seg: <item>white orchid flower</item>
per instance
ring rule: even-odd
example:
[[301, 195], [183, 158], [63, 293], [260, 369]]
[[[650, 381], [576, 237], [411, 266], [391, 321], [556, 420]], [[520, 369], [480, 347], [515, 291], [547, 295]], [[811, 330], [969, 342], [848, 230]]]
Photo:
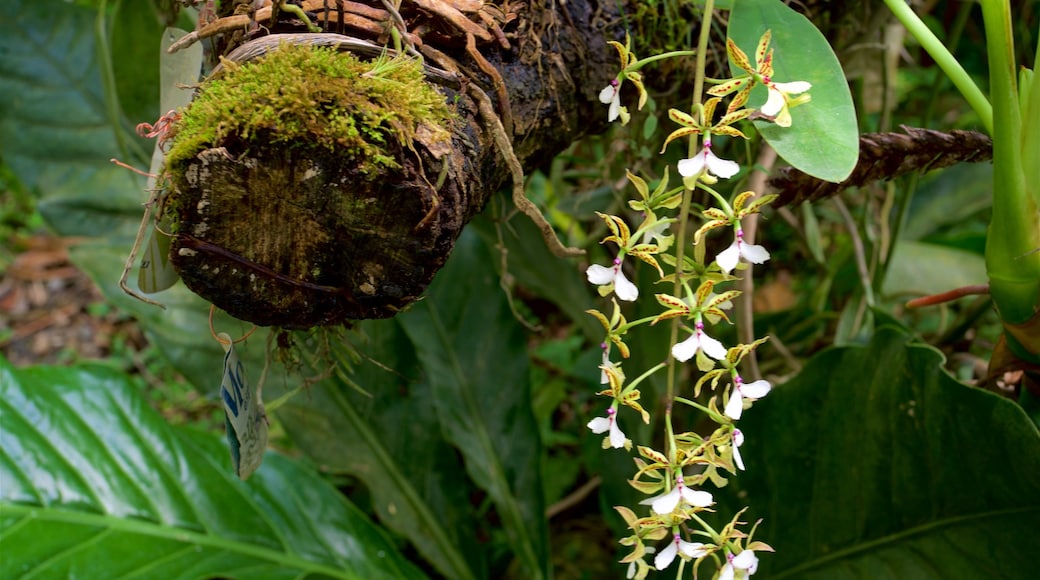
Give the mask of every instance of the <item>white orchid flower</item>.
[[608, 437], [610, 444], [613, 448], [622, 448], [627, 440], [625, 435], [620, 429], [616, 420], [616, 410], [612, 407], [607, 409], [607, 416], [594, 418], [586, 426], [596, 434], [601, 434], [608, 431]]
[[798, 81], [779, 83], [766, 79], [764, 84], [768, 89], [768, 95], [766, 103], [760, 107], [761, 113], [774, 118], [774, 122], [780, 127], [790, 127], [792, 122], [790, 112], [790, 108], [809, 101], [811, 96], [805, 95], [795, 98], [790, 96], [804, 93], [812, 87], [811, 83], [804, 81]]
[[625, 301], [635, 301], [638, 297], [638, 288], [624, 276], [621, 259], [615, 258], [613, 267], [607, 267], [595, 264], [588, 267], [586, 271], [588, 281], [599, 286], [605, 286], [613, 283], [613, 289], [618, 298]]
[[732, 444], [734, 464], [735, 463], [739, 470], [746, 470], [738, 448], [744, 443], [744, 436], [740, 429], [734, 429], [732, 433]]
[[742, 229], [738, 227], [734, 241], [729, 247], [718, 254], [716, 260], [723, 272], [728, 274], [734, 269], [741, 258], [748, 262], [756, 264], [762, 264], [770, 258], [770, 254], [763, 246], [759, 245], [750, 244], [743, 242], [743, 233]]
[[706, 139], [703, 148], [695, 156], [678, 161], [678, 172], [684, 177], [690, 177], [698, 175], [703, 171], [720, 178], [727, 179], [739, 172], [740, 167], [738, 163], [720, 158], [711, 152], [711, 141]]
[[708, 552], [703, 548], [704, 544], [699, 542], [688, 542], [681, 539], [680, 535], [677, 532], [673, 537], [673, 541], [656, 556], [654, 561], [655, 567], [659, 570], [663, 570], [669, 566], [675, 558], [677, 554], [682, 553], [685, 557], [693, 559], [701, 557]]
[[754, 574], [757, 569], [758, 559], [755, 555], [753, 550], [745, 550], [737, 555], [727, 554], [727, 562], [721, 570], [719, 575], [718, 580], [745, 580], [749, 577]]
[[724, 414], [734, 420], [739, 420], [741, 416], [743, 408], [743, 399], [748, 398], [753, 400], [761, 398], [767, 395], [771, 389], [770, 383], [765, 380], [757, 380], [747, 384], [743, 384], [741, 377], [737, 374], [734, 378], [734, 386], [729, 399], [725, 407]]
[[599, 95], [599, 100], [603, 103], [609, 105], [608, 114], [608, 122], [612, 122], [619, 117], [621, 107], [620, 102], [619, 83], [616, 79], [612, 79], [608, 85], [602, 89]]
[[707, 507], [713, 504], [713, 497], [709, 492], [691, 489], [685, 486], [683, 478], [681, 474], [676, 477], [676, 483], [671, 490], [663, 494], [641, 501], [641, 505], [651, 505], [652, 510], [659, 515], [669, 514], [681, 503], [695, 507]]
[[687, 361], [694, 357], [698, 350], [702, 350], [709, 356], [717, 360], [723, 360], [727, 353], [726, 349], [721, 342], [707, 335], [703, 330], [704, 326], [702, 322], [697, 321], [695, 332], [687, 339], [674, 345], [671, 351], [674, 357], [681, 362]]

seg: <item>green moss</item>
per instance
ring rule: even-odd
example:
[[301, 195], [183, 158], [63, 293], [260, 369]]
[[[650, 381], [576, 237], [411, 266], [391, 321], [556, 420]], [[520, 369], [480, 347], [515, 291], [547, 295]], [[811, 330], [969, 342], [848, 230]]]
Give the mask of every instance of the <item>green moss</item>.
[[[227, 141], [243, 143], [246, 148], [286, 146], [324, 148], [353, 160], [361, 174], [373, 177], [383, 170], [397, 167], [393, 152], [411, 145], [415, 129], [422, 122], [446, 128], [453, 117], [443, 95], [425, 81], [421, 65], [417, 60], [405, 57], [364, 62], [349, 53], [339, 52], [331, 48], [298, 46], [286, 44], [262, 58], [242, 65], [225, 62], [225, 72], [218, 78], [207, 82], [175, 127], [167, 160], [169, 167], [175, 167], [207, 148], [221, 145]], [[395, 140], [401, 146], [391, 147]]]

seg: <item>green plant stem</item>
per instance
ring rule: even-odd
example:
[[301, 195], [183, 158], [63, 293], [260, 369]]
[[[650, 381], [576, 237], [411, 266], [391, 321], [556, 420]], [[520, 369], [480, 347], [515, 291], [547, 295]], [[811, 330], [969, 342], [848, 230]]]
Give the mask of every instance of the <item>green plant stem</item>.
[[987, 234], [986, 262], [992, 296], [1005, 323], [1020, 324], [1030, 320], [1036, 314], [1036, 304], [1040, 294], [1040, 253], [1032, 251], [1040, 245], [1040, 220], [1037, 216], [1040, 181], [1035, 176], [1035, 168], [1030, 168], [1031, 173], [1027, 176], [1022, 155], [1023, 149], [1032, 150], [1035, 146], [1035, 127], [1023, 128], [1015, 70], [1010, 8], [1006, 1], [984, 0], [982, 6], [985, 27], [990, 74], [990, 88], [993, 101], [994, 123], [992, 132], [994, 176], [992, 217]]
[[637, 61], [628, 67], [622, 72], [636, 71], [640, 70], [642, 67], [653, 62], [670, 58], [695, 55], [698, 51], [690, 50], [684, 50], [680, 51], [672, 51], [651, 56]]
[[[713, 412], [708, 408], [690, 399], [684, 397], [678, 396], [675, 397], [675, 401], [697, 409], [703, 412], [713, 418], [713, 420], [719, 418], [717, 414]], [[720, 420], [715, 422], [721, 422]]]
[[626, 384], [624, 390], [626, 392], [636, 388], [641, 382], [662, 368], [666, 367], [668, 363], [662, 362], [649, 369], [632, 381]]
[[[960, 64], [943, 44], [903, 0], [883, 0], [896, 17], [919, 42], [951, 80], [977, 114], [988, 133], [993, 134], [993, 110], [990, 103]], [[983, 0], [983, 9], [985, 14], [987, 1]], [[1000, 0], [996, 0], [998, 4], [1007, 4]], [[987, 24], [987, 39], [990, 36]]]
[[721, 538], [720, 534], [716, 531], [706, 522], [698, 516], [696, 512], [691, 512], [691, 518], [695, 520], [700, 524], [701, 528], [711, 534], [712, 539], [717, 545], [721, 544]]
[[[707, 0], [702, 15], [700, 34], [696, 51], [696, 70], [691, 110], [695, 109], [701, 101], [704, 83], [707, 45], [710, 34], [714, 0]], [[692, 195], [692, 189], [684, 187], [678, 225], [676, 249], [676, 269], [672, 295], [678, 296], [682, 288], [682, 274], [686, 241], [685, 234], [689, 218]], [[674, 436], [671, 423], [672, 403], [676, 390], [677, 360], [669, 354], [667, 362], [668, 366], [666, 385], [666, 409], [665, 413], [667, 450], [670, 458], [674, 457], [675, 449]], [[676, 317], [671, 323], [669, 345], [677, 344], [680, 320]], [[688, 150], [690, 156], [696, 152], [696, 136], [691, 136]]]

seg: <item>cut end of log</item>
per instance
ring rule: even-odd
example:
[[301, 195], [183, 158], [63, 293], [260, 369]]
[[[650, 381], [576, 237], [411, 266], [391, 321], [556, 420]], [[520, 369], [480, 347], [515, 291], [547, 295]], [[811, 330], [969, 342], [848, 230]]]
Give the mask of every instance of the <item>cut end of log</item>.
[[[203, 87], [198, 99], [183, 115], [169, 155], [167, 171], [172, 187], [165, 211], [175, 214], [171, 258], [187, 287], [231, 315], [256, 324], [298, 328], [337, 324], [353, 319], [389, 317], [416, 301], [446, 258], [465, 221], [453, 211], [461, 195], [458, 177], [465, 162], [452, 154], [451, 118], [443, 95], [425, 83], [418, 63], [365, 64], [345, 54], [318, 55], [351, 60], [347, 69], [338, 65], [317, 70], [294, 55], [291, 65], [266, 64], [270, 71], [244, 65], [226, 73], [215, 86]], [[294, 85], [284, 76], [275, 83], [264, 75], [277, 74], [282, 65], [301, 80]], [[414, 67], [400, 74], [375, 67]], [[434, 102], [415, 96], [420, 90], [432, 92]]]

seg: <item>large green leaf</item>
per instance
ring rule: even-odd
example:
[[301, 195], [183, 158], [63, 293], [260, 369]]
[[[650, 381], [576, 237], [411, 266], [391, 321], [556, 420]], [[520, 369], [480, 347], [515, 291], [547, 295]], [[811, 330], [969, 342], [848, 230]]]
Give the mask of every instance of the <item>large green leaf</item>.
[[353, 475], [364, 483], [372, 497], [372, 504], [382, 523], [409, 539], [418, 551], [446, 577], [462, 579], [486, 576], [486, 555], [480, 550], [466, 548], [477, 545], [477, 519], [469, 495], [476, 490], [466, 476], [457, 451], [440, 436], [430, 387], [415, 356], [414, 347], [395, 319], [360, 323], [359, 332], [365, 338], [356, 346], [365, 358], [355, 365], [341, 353], [336, 356], [342, 366], [356, 366], [348, 378], [366, 392], [349, 387], [342, 379], [324, 381], [288, 402], [277, 415], [298, 448], [329, 471]]
[[[108, 162], [113, 156], [142, 167], [147, 167], [150, 148], [133, 133], [133, 122], [153, 119], [128, 120], [120, 110], [114, 88], [106, 92], [99, 62], [98, 11], [58, 0], [15, 0], [6, 4], [4, 18], [0, 18], [0, 103], [0, 154], [23, 182], [43, 196], [38, 208], [56, 230], [65, 235], [95, 235], [132, 227], [127, 214], [139, 214], [139, 204], [144, 201], [144, 179]], [[154, 52], [142, 53], [122, 52], [118, 62], [151, 57], [155, 74], [136, 81], [152, 86], [157, 98], [157, 83], [148, 80], [158, 76], [158, 41], [151, 41]], [[121, 16], [142, 22], [135, 14], [152, 11], [147, 2], [129, 2]], [[133, 43], [138, 38], [130, 27], [114, 25], [119, 37]], [[102, 21], [112, 24], [110, 15]], [[104, 43], [109, 42], [107, 28]]]
[[771, 578], [873, 579], [886, 578], [1028, 578], [1036, 574], [1035, 548], [1040, 542], [1040, 435], [1021, 408], [999, 396], [958, 383], [941, 368], [942, 355], [931, 347], [909, 344], [907, 336], [891, 328], [881, 329], [868, 346], [833, 348], [813, 358], [800, 374], [755, 405], [740, 422], [746, 438], [742, 451], [748, 471], [733, 481], [732, 492], [752, 511], [743, 519], [765, 517], [756, 537], [772, 544], [778, 553], [762, 557], [761, 574]]
[[[777, 82], [807, 81], [811, 83], [811, 102], [791, 109], [792, 127], [785, 128], [763, 121], [756, 121], [755, 126], [763, 137], [788, 163], [806, 173], [827, 181], [839, 182], [845, 179], [856, 166], [859, 150], [859, 138], [855, 110], [843, 70], [827, 41], [812, 23], [779, 0], [736, 0], [730, 16], [728, 36], [752, 59], [760, 37], [767, 29], [772, 32], [772, 46], [775, 51], [773, 80]], [[766, 89], [760, 86], [753, 90], [749, 106], [758, 107], [766, 101]], [[745, 74], [738, 69], [733, 69], [738, 74]]]
[[893, 253], [883, 288], [885, 295], [912, 297], [941, 293], [951, 289], [976, 284], [984, 284], [987, 278], [983, 256], [962, 250], [938, 245], [901, 239]]
[[[438, 433], [428, 385], [421, 380], [422, 373], [413, 354], [413, 346], [394, 321], [372, 321], [359, 325], [359, 333], [367, 338], [357, 346], [367, 357], [349, 378], [368, 394], [356, 390], [337, 376], [324, 381], [291, 399], [274, 414], [302, 452], [329, 471], [354, 475], [368, 487], [381, 522], [412, 541], [418, 551], [448, 577], [465, 578], [486, 567], [481, 552], [462, 548], [476, 543], [474, 516], [466, 494], [472, 489], [454, 450]], [[130, 298], [116, 284], [131, 240], [114, 238], [82, 244], [72, 249], [71, 255], [76, 264], [87, 271], [109, 301], [135, 316], [150, 340], [174, 366], [208, 396], [216, 397], [224, 352], [208, 335], [208, 304], [181, 284], [155, 296], [168, 306], [166, 311]], [[264, 390], [267, 402], [299, 384], [310, 371], [288, 371], [275, 362]], [[251, 378], [256, 376], [263, 364], [264, 331], [237, 348]], [[239, 336], [249, 327], [236, 325], [228, 317], [218, 316], [217, 328]], [[344, 371], [355, 365], [348, 355], [339, 356], [339, 368]]]
[[72, 368], [40, 367], [18, 370], [0, 358], [0, 412], [3, 427], [0, 460], [0, 540], [4, 556], [0, 561], [0, 578], [23, 576], [77, 578], [152, 577], [175, 578], [224, 577], [275, 578], [326, 577], [349, 578], [415, 578], [422, 574], [401, 557], [382, 532], [332, 487], [312, 472], [279, 455], [268, 452], [263, 468], [244, 484], [232, 474], [226, 446], [216, 436], [167, 425], [120, 372], [99, 364]]
[[540, 469], [541, 451], [538, 428], [532, 412], [525, 336], [511, 313], [493, 269], [493, 259], [487, 247], [472, 233], [466, 231], [458, 241], [449, 261], [430, 288], [428, 297], [400, 316], [401, 323], [413, 343], [431, 387], [432, 400], [443, 434], [464, 456], [467, 474], [489, 494], [527, 578], [548, 577], [548, 545]]

